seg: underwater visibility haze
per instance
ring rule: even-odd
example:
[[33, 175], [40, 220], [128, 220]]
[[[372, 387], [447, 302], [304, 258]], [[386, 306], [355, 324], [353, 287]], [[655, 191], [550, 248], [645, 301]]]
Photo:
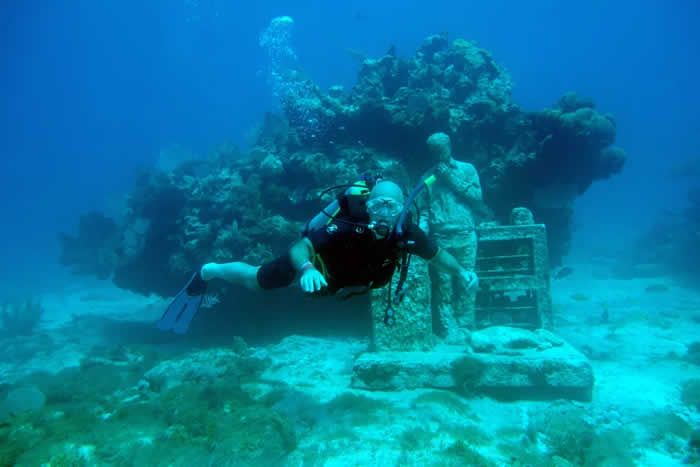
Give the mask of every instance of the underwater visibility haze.
[[2, 117], [0, 279], [0, 465], [303, 465], [664, 466], [700, 464], [700, 123], [698, 3], [691, 1], [556, 2], [552, 1], [307, 2], [195, 0], [103, 2], [6, 1], [2, 6]]

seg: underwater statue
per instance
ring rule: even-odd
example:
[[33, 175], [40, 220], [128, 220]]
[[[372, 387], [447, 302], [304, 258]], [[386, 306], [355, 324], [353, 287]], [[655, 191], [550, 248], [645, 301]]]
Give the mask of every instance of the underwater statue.
[[[434, 238], [439, 247], [448, 251], [459, 263], [469, 270], [474, 270], [477, 251], [477, 241], [475, 211], [483, 207], [481, 183], [477, 172], [472, 164], [454, 159], [450, 139], [447, 134], [439, 132], [431, 135], [427, 140], [428, 152], [432, 163], [436, 164], [433, 170], [437, 181], [428, 188], [427, 214], [430, 236]], [[474, 328], [474, 310], [475, 288], [466, 287], [461, 281], [455, 281], [441, 269], [435, 269], [432, 273], [433, 284], [432, 291], [432, 308], [438, 312], [440, 326], [434, 330], [450, 341], [461, 341], [464, 337], [464, 330]]]

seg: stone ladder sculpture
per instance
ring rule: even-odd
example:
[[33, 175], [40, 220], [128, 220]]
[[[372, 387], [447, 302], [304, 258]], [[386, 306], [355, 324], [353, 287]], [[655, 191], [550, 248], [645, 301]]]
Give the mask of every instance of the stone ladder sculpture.
[[[475, 328], [481, 329], [496, 325], [511, 326], [534, 330], [540, 328], [552, 330], [552, 307], [545, 224], [533, 224], [531, 215], [513, 215], [515, 225], [477, 227], [478, 244], [477, 273], [480, 279], [480, 289], [476, 297]], [[522, 211], [526, 208], [515, 208]]]

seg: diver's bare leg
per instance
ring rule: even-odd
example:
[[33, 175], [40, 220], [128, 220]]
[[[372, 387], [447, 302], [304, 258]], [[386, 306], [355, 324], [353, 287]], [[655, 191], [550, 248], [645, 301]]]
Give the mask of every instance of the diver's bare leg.
[[242, 286], [252, 290], [261, 290], [257, 280], [257, 272], [260, 266], [255, 266], [242, 262], [232, 262], [230, 263], [208, 263], [202, 266], [201, 273], [202, 279], [208, 281], [215, 278], [224, 280], [236, 285]]

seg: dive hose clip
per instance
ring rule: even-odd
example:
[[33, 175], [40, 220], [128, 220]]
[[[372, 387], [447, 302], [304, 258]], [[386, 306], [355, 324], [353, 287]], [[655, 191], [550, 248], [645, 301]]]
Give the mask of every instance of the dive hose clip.
[[393, 327], [395, 321], [394, 314], [394, 310], [390, 303], [389, 305], [385, 311], [384, 321], [385, 325], [389, 327]]

